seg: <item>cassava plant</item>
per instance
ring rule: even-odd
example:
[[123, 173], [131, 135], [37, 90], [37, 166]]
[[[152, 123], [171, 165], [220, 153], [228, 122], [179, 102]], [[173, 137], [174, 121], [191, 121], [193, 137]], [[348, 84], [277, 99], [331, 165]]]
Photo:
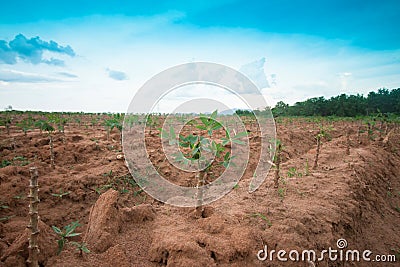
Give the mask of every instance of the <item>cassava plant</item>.
[[82, 233], [77, 233], [75, 232], [76, 228], [80, 226], [79, 221], [75, 221], [68, 225], [64, 226], [62, 230], [59, 228], [55, 226], [52, 226], [53, 231], [58, 235], [60, 239], [57, 241], [58, 245], [58, 252], [56, 253], [60, 254], [62, 251], [65, 245], [69, 240], [72, 237], [78, 236]]
[[82, 257], [83, 255], [83, 253], [90, 253], [90, 251], [87, 247], [87, 244], [83, 242], [79, 242], [71, 241], [70, 243], [75, 246], [77, 251], [79, 251], [80, 256]]
[[194, 119], [188, 122], [188, 124], [207, 133], [205, 135], [201, 135], [190, 134], [185, 136], [180, 134], [177, 139], [172, 125], [168, 131], [161, 129], [161, 138], [168, 141], [169, 145], [173, 145], [177, 144], [184, 152], [179, 152], [174, 155], [175, 161], [180, 162], [186, 165], [191, 164], [196, 164], [199, 170], [196, 174], [197, 201], [196, 210], [197, 216], [203, 216], [203, 188], [213, 166], [213, 163], [208, 165], [204, 154], [211, 152], [216, 158], [221, 157], [223, 158], [217, 163], [227, 168], [232, 162], [233, 157], [230, 152], [228, 144], [232, 143], [241, 144], [246, 144], [240, 139], [247, 136], [246, 132], [231, 135], [229, 129], [225, 129], [225, 137], [219, 139], [213, 138], [213, 134], [224, 127], [217, 120], [218, 113], [216, 109], [210, 116], [200, 114], [199, 120]]
[[319, 125], [319, 130], [315, 137], [317, 144], [316, 153], [314, 162], [313, 169], [316, 169], [318, 165], [318, 161], [323, 138], [330, 138], [330, 134], [329, 132], [331, 129], [331, 127], [326, 127], [322, 125]]
[[49, 140], [50, 152], [50, 158], [51, 166], [53, 169], [55, 168], [54, 155], [53, 138], [54, 128], [51, 124], [46, 121], [42, 121], [39, 125], [40, 126], [40, 130], [43, 131], [47, 132]]
[[6, 111], [5, 116], [5, 117], [0, 118], [0, 125], [5, 126], [6, 130], [8, 135], [10, 135], [10, 129], [12, 121], [12, 117], [11, 116], [10, 111]]
[[30, 130], [32, 130], [34, 123], [32, 118], [30, 117], [24, 119], [18, 123], [17, 124], [18, 127], [21, 128], [24, 134], [24, 136], [27, 136], [27, 132]]
[[109, 140], [109, 138], [111, 131], [115, 128], [116, 128], [120, 131], [121, 139], [122, 142], [122, 131], [123, 125], [122, 120], [123, 120], [122, 116], [118, 113], [116, 114], [115, 114], [110, 118], [105, 120], [104, 122], [104, 126], [106, 130], [107, 134], [107, 140]]

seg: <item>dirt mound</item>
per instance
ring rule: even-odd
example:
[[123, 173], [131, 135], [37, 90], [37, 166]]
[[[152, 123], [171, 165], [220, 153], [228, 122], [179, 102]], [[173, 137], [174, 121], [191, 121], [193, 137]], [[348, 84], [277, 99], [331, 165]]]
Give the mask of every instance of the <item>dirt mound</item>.
[[[19, 266], [24, 264], [28, 258], [28, 241], [31, 233], [29, 229], [25, 229], [23, 233], [15, 239], [15, 240], [2, 254], [1, 261], [4, 261], [5, 266]], [[53, 245], [57, 243], [57, 237], [53, 231], [50, 227], [40, 220], [38, 225], [40, 233], [38, 239], [39, 249], [40, 251], [38, 260], [40, 265], [46, 265], [48, 259], [56, 255], [57, 251], [57, 247]]]
[[118, 192], [112, 189], [110, 189], [105, 193], [101, 195], [92, 208], [90, 212], [87, 230], [84, 240], [88, 245], [93, 252], [103, 252], [112, 246], [114, 239], [113, 237], [117, 235], [120, 230], [120, 221], [118, 209], [117, 204]]

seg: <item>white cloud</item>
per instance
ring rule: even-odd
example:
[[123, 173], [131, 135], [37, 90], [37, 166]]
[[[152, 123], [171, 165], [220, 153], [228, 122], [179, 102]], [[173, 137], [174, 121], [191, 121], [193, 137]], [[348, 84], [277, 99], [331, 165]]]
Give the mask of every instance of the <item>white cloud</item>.
[[4, 82], [13, 83], [28, 83], [47, 82], [54, 82], [61, 81], [61, 80], [56, 78], [41, 74], [24, 72], [8, 69], [4, 69], [0, 70], [0, 80]]

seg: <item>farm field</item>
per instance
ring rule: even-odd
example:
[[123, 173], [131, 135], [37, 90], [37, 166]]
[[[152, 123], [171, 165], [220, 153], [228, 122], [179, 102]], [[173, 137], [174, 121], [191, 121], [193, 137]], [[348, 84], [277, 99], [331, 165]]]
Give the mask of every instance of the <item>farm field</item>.
[[[109, 114], [2, 112], [3, 124], [0, 129], [0, 266], [24, 266], [28, 257], [29, 191], [30, 167], [37, 167], [39, 178], [39, 262], [41, 266], [308, 266], [306, 262], [259, 261], [256, 254], [267, 245], [269, 249], [301, 250], [308, 249], [322, 250], [331, 247], [336, 248], [337, 239], [346, 239], [349, 249], [371, 250], [373, 254], [394, 255], [400, 260], [400, 130], [399, 123], [367, 119], [276, 118], [276, 133], [281, 145], [279, 179], [276, 187], [276, 167], [271, 168], [267, 178], [258, 190], [249, 194], [248, 188], [260, 155], [260, 134], [253, 120], [245, 118], [251, 152], [249, 162], [242, 178], [229, 194], [205, 207], [200, 216], [191, 208], [175, 207], [155, 200], [140, 188], [129, 172], [124, 160], [121, 142], [122, 115]], [[160, 124], [163, 120], [162, 116], [155, 116], [151, 127], [146, 128], [146, 141], [150, 159], [171, 182], [187, 186], [196, 186], [192, 174], [179, 173], [166, 162], [161, 150]], [[326, 258], [314, 266], [397, 266], [396, 263], [331, 262]], [[61, 237], [54, 228], [62, 230], [66, 225], [74, 226], [74, 222], [80, 222], [74, 232], [82, 234], [69, 237], [60, 251], [58, 241]], [[317, 152], [317, 136], [322, 143]], [[318, 164], [314, 167], [314, 161], [318, 152]], [[214, 172], [223, 172], [220, 165]], [[7, 115], [13, 118], [8, 124]], [[55, 156], [52, 160], [51, 147]]]

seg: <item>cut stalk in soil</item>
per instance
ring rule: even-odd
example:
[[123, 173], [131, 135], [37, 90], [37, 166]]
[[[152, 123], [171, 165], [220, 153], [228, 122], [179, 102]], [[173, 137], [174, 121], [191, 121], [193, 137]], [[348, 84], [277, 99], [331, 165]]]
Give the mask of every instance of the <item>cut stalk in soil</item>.
[[30, 192], [28, 196], [30, 202], [29, 207], [30, 223], [28, 227], [31, 231], [31, 235], [29, 239], [29, 256], [27, 262], [30, 267], [38, 267], [38, 253], [39, 255], [38, 237], [39, 233], [38, 224], [39, 217], [38, 212], [38, 205], [39, 201], [38, 192], [38, 172], [36, 167], [30, 167], [30, 176], [31, 174], [29, 189], [30, 187]]

